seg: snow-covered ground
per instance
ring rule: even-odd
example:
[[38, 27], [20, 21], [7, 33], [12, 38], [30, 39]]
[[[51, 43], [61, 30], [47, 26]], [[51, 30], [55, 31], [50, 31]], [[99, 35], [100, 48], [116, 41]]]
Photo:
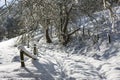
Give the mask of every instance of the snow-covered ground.
[[[120, 80], [120, 57], [119, 42], [117, 42], [114, 44], [116, 47], [109, 49], [104, 45], [100, 46], [101, 50], [102, 51], [98, 51], [103, 55], [107, 53], [102, 53], [105, 50], [107, 50], [112, 52], [116, 55], [110, 55], [112, 56], [108, 59], [107, 60], [104, 56], [100, 59], [94, 57], [82, 55], [80, 54], [68, 54], [72, 52], [69, 50], [65, 50], [69, 52], [66, 52], [61, 50], [62, 46], [61, 47], [57, 45], [49, 44], [44, 43], [44, 39], [41, 39], [39, 43], [37, 43], [38, 49], [38, 60], [32, 60], [27, 58], [25, 62], [26, 67], [25, 68], [21, 68], [19, 57], [19, 50], [15, 46], [16, 38], [5, 41], [0, 43], [0, 80], [5, 80], [3, 79], [12, 80], [53, 80]], [[97, 53], [97, 51], [92, 50], [90, 53]], [[117, 51], [116, 49], [117, 46]], [[68, 49], [67, 47], [66, 49]]]
[[19, 53], [17, 47], [14, 47], [14, 46], [16, 42], [16, 38], [13, 39], [9, 39], [11, 40], [5, 41], [0, 43], [0, 64], [7, 64], [12, 62], [13, 57], [15, 57], [16, 55], [16, 58]]
[[[28, 57], [25, 57], [25, 63], [26, 67], [24, 68], [21, 67], [20, 60], [20, 54], [18, 49], [16, 46], [16, 44], [17, 38], [14, 38], [7, 41], [0, 42], [0, 80], [120, 80], [120, 36], [119, 32], [118, 35], [114, 36], [114, 34], [112, 37], [112, 41], [114, 41], [110, 44], [108, 44], [108, 40], [105, 38], [106, 39], [101, 38], [95, 45], [92, 44], [92, 40], [88, 38], [86, 42], [85, 39], [83, 43], [78, 40], [72, 42], [76, 42], [74, 43], [68, 44], [67, 48], [56, 43], [49, 44], [45, 43], [45, 41], [42, 37], [41, 33], [39, 33], [39, 37], [40, 41], [36, 43], [38, 48], [38, 59], [36, 60], [29, 59]], [[85, 19], [83, 22], [84, 25], [89, 25], [90, 27], [90, 24], [88, 24], [89, 21], [85, 23]], [[119, 16], [120, 11], [120, 7], [117, 8], [119, 8], [116, 12], [118, 15]], [[34, 40], [33, 38], [33, 40], [38, 41], [37, 37], [36, 35]], [[91, 44], [88, 46], [84, 45], [84, 43]], [[100, 13], [97, 13], [99, 18]], [[120, 19], [119, 17], [118, 22], [119, 23]], [[118, 26], [117, 28], [119, 28], [119, 24]]]

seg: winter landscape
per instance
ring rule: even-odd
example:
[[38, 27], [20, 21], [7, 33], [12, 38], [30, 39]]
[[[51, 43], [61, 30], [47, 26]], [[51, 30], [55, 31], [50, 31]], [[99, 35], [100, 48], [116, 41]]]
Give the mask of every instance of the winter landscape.
[[0, 0], [0, 80], [120, 80], [120, 0]]

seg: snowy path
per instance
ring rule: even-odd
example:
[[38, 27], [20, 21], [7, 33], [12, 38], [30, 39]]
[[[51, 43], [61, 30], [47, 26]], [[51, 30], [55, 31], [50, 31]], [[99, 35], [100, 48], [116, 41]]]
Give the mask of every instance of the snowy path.
[[62, 53], [58, 51], [52, 50], [52, 48], [47, 48], [47, 49], [46, 51], [46, 47], [43, 47], [41, 51], [40, 49], [40, 52], [46, 60], [49, 59], [52, 61], [55, 61], [58, 66], [60, 70], [59, 71], [62, 75], [60, 76], [66, 80], [72, 80], [70, 79], [75, 80], [120, 80], [120, 63], [119, 59], [120, 61], [120, 56], [114, 56], [113, 58], [106, 60], [102, 60], [102, 61], [94, 59], [95, 58], [85, 56], [79, 55], [74, 54], [70, 56], [67, 55], [69, 54], [62, 52], [64, 53]]
[[[47, 50], [46, 54], [45, 53], [44, 55], [44, 59], [50, 59], [50, 60], [55, 62], [55, 63], [58, 68], [59, 75], [63, 78], [61, 79], [68, 80], [104, 80], [104, 76], [103, 78], [99, 72], [96, 67], [95, 67], [86, 60], [88, 60], [87, 57], [83, 56], [78, 56], [76, 55], [70, 56], [68, 58], [67, 54], [63, 53], [56, 52], [52, 52], [48, 50]], [[47, 54], [47, 52], [48, 52], [50, 53]], [[47, 57], [45, 56], [46, 55], [47, 55]]]
[[[112, 58], [108, 60], [102, 61], [94, 59], [95, 58], [80, 55], [74, 54], [68, 56], [68, 53], [62, 52], [56, 49], [54, 49], [55, 45], [54, 47], [48, 46], [49, 45], [40, 46], [39, 51], [38, 60], [32, 61], [31, 59], [27, 59], [25, 63], [26, 63], [26, 68], [22, 68], [20, 67], [20, 63], [21, 62], [17, 61], [19, 57], [18, 57], [14, 60], [13, 61], [14, 56], [19, 56], [19, 53], [17, 49], [12, 45], [14, 45], [13, 42], [15, 41], [10, 40], [9, 43], [7, 42], [0, 43], [0, 44], [4, 46], [0, 46], [0, 53], [1, 51], [0, 58], [1, 62], [0, 67], [0, 80], [8, 79], [17, 80], [15, 79], [26, 80], [64, 80], [120, 80], [120, 56], [115, 56]], [[9, 44], [10, 43], [12, 44]], [[4, 44], [6, 45], [3, 45]]]
[[[26, 68], [20, 68], [20, 63], [14, 63], [14, 62], [10, 64], [6, 65], [4, 65], [0, 66], [0, 78], [3, 79], [13, 79], [13, 80], [17, 78], [20, 79], [24, 79], [41, 80], [74, 80], [120, 80], [120, 70], [119, 66], [117, 67], [112, 66], [112, 64], [108, 64], [100, 61], [94, 60], [94, 59], [83, 56], [76, 56], [78, 55], [69, 56], [69, 57], [63, 53], [52, 53], [51, 51], [47, 51], [50, 53], [41, 54], [39, 60], [40, 61], [35, 61], [27, 60], [26, 63]], [[93, 63], [90, 62], [95, 62], [95, 64]]]
[[[56, 80], [52, 75], [53, 71], [52, 73], [50, 73], [46, 70], [48, 69], [43, 67], [45, 67], [44, 64], [44, 63], [43, 63], [40, 61], [33, 61], [29, 60], [25, 63], [27, 63], [25, 68], [21, 68], [20, 65], [20, 63], [13, 63], [8, 65], [0, 66], [0, 80], [5, 79], [14, 80], [18, 79], [23, 80], [49, 80], [47, 79], [52, 80]], [[50, 66], [48, 65], [47, 65], [45, 64], [46, 66]]]
[[[49, 80], [47, 79], [52, 80], [103, 80], [96, 68], [95, 68], [90, 64], [85, 62], [84, 60], [72, 58], [73, 57], [68, 58], [62, 55], [61, 56], [60, 54], [58, 59], [57, 56], [54, 55], [54, 56], [50, 54], [46, 54], [41, 58], [40, 57], [39, 61], [34, 61], [28, 60], [26, 63], [26, 68], [20, 68], [20, 63], [14, 63], [7, 65], [1, 66], [0, 69], [0, 78], [6, 78], [13, 79], [20, 78], [25, 79], [29, 78], [32, 79], [45, 80]], [[7, 68], [7, 72], [6, 70]]]

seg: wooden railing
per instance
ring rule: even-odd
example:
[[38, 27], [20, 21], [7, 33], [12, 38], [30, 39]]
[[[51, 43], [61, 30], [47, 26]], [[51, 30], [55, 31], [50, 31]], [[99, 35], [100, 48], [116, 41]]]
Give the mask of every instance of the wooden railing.
[[21, 63], [21, 67], [25, 67], [24, 55], [28, 57], [34, 59], [32, 60], [37, 60], [37, 56], [35, 55], [37, 55], [36, 46], [35, 44], [34, 47], [33, 53], [32, 53], [27, 50], [26, 50], [24, 46], [21, 46], [19, 47], [20, 51], [20, 57]]

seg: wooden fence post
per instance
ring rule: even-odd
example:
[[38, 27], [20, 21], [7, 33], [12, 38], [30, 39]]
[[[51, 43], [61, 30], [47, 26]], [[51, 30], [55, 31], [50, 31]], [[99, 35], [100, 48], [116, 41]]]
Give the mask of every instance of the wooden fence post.
[[21, 67], [25, 67], [24, 58], [24, 53], [21, 49], [20, 51], [20, 55], [21, 63]]
[[[37, 56], [35, 56], [37, 53], [36, 45], [34, 48], [34, 53], [31, 53], [25, 49], [25, 48], [21, 46], [20, 48], [19, 46], [20, 50], [20, 55], [21, 63], [21, 67], [25, 67], [24, 56], [24, 55], [28, 57], [34, 59], [32, 60], [37, 60]], [[32, 55], [33, 54], [35, 55]]]
[[108, 35], [109, 43], [111, 43], [111, 38], [110, 34]]
[[34, 55], [37, 55], [37, 51], [36, 44], [34, 44], [34, 48], [33, 51]]
[[90, 31], [88, 28], [88, 36], [90, 37], [91, 36]]
[[109, 43], [111, 43], [111, 35], [108, 33], [107, 35]]

